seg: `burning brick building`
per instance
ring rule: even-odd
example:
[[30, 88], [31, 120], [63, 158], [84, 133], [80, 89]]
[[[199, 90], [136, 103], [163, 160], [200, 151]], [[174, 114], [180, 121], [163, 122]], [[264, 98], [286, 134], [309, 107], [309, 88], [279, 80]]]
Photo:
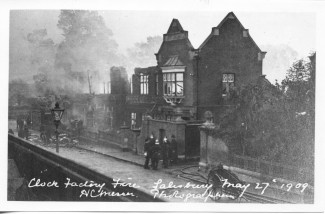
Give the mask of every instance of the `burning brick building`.
[[[199, 150], [200, 141], [198, 126], [205, 120], [204, 116], [207, 111], [211, 112], [216, 121], [221, 113], [227, 108], [234, 107], [232, 100], [237, 96], [237, 89], [244, 85], [256, 80], [262, 76], [262, 63], [266, 52], [261, 51], [250, 35], [248, 30], [242, 25], [233, 12], [229, 12], [217, 27], [213, 27], [211, 33], [197, 50], [193, 47], [188, 37], [188, 33], [181, 25], [177, 19], [173, 19], [166, 33], [163, 37], [163, 41], [156, 55], [157, 65], [145, 68], [136, 68], [132, 77], [131, 92], [126, 98], [127, 112], [126, 123], [133, 127], [142, 127], [141, 137], [145, 138], [152, 133], [161, 139], [165, 136], [175, 135], [179, 144], [179, 155], [195, 156]], [[141, 150], [141, 144], [138, 150]]]
[[[144, 139], [151, 134], [161, 140], [166, 136], [170, 139], [172, 135], [176, 136], [179, 147], [178, 151], [180, 156], [191, 157], [199, 155], [200, 147], [200, 135], [198, 127], [205, 121], [207, 111], [214, 122], [218, 124], [219, 117], [225, 110], [235, 107], [234, 99], [238, 96], [238, 89], [242, 86], [258, 80], [262, 76], [262, 63], [266, 52], [261, 51], [250, 35], [248, 29], [244, 28], [233, 12], [229, 12], [217, 27], [213, 27], [211, 33], [203, 43], [196, 50], [192, 45], [188, 36], [188, 31], [184, 30], [180, 23], [177, 19], [173, 19], [167, 31], [163, 36], [163, 41], [156, 55], [157, 65], [144, 68], [136, 68], [129, 83], [125, 69], [120, 67], [112, 67], [110, 73], [111, 82], [110, 89], [110, 94], [95, 95], [87, 104], [87, 108], [83, 108], [87, 113], [86, 123], [89, 128], [93, 127], [101, 130], [110, 129], [119, 129], [122, 125], [133, 129], [141, 130], [137, 145], [137, 152], [142, 152]], [[84, 105], [88, 102], [78, 103]]]
[[126, 70], [121, 67], [112, 67], [110, 71], [110, 75], [111, 83], [107, 94], [81, 94], [75, 97], [72, 108], [72, 114], [73, 119], [79, 119], [83, 120], [85, 125], [88, 129], [101, 130], [107, 130], [118, 129], [125, 123], [126, 113], [126, 95], [129, 90], [129, 85]]

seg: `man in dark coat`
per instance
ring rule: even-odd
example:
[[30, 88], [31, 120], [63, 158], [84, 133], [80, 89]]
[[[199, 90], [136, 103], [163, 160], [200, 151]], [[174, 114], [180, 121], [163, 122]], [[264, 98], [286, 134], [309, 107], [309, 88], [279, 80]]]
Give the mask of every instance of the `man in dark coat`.
[[24, 126], [24, 122], [19, 116], [19, 120], [18, 118], [17, 122], [18, 136], [23, 138], [24, 136], [24, 128], [23, 130]]
[[163, 142], [161, 146], [162, 151], [160, 152], [162, 153], [163, 165], [164, 168], [168, 168], [169, 164], [169, 157], [170, 143], [167, 138], [166, 136], [163, 140]]
[[170, 155], [171, 164], [176, 164], [178, 160], [178, 149], [177, 142], [174, 135], [172, 135], [172, 139], [170, 145], [170, 153], [169, 157]]
[[27, 141], [29, 137], [29, 131], [28, 126], [26, 121], [24, 121], [24, 136]]
[[149, 162], [151, 159], [151, 165], [152, 163], [152, 151], [151, 151], [153, 146], [155, 142], [155, 138], [154, 138], [153, 134], [149, 137], [151, 138], [146, 138], [144, 146], [145, 160], [144, 168], [147, 169], [149, 169]]
[[152, 160], [152, 166], [154, 170], [157, 170], [158, 164], [161, 154], [161, 148], [159, 142], [159, 141], [160, 140], [156, 139], [155, 143], [152, 148], [151, 150]]
[[144, 146], [144, 150], [145, 162], [144, 167], [145, 169], [149, 169], [149, 164], [148, 166], [150, 158], [150, 157], [148, 153], [149, 153], [150, 148], [150, 144], [149, 141], [150, 143], [149, 139], [151, 139], [147, 137], [145, 140]]

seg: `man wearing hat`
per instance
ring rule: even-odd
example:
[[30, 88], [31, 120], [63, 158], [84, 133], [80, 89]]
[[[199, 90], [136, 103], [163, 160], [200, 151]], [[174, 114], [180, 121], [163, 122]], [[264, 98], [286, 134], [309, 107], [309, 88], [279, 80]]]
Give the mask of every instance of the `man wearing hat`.
[[169, 157], [170, 143], [167, 138], [168, 137], [164, 137], [162, 145], [161, 144], [162, 152], [163, 166], [164, 168], [168, 168], [169, 164]]
[[155, 143], [152, 148], [151, 150], [152, 160], [152, 166], [154, 170], [157, 170], [158, 164], [160, 158], [161, 148], [159, 142], [159, 141], [160, 140], [156, 139]]
[[151, 166], [152, 164], [152, 148], [155, 143], [155, 139], [152, 133], [149, 139], [148, 137], [145, 141], [144, 147], [145, 161], [144, 167], [145, 169], [149, 169], [149, 162], [151, 158]]
[[172, 135], [171, 138], [172, 138], [171, 140], [169, 152], [170, 153], [169, 157], [170, 159], [172, 164], [176, 164], [178, 160], [178, 150], [177, 146], [178, 148], [177, 142], [175, 138], [175, 135]]

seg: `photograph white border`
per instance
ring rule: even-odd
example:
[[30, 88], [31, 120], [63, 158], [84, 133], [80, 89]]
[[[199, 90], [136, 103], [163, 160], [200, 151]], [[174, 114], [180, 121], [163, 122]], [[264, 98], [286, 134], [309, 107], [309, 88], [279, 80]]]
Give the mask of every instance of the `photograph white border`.
[[[194, 0], [165, 0], [161, 1], [143, 0], [124, 0], [120, 1], [94, 0], [89, 1], [73, 0], [17, 0], [13, 1], [5, 0], [0, 1], [0, 36], [0, 59], [1, 77], [0, 90], [2, 103], [0, 113], [0, 118], [2, 122], [0, 132], [1, 141], [0, 142], [0, 185], [0, 211], [140, 211], [153, 212], [157, 211], [168, 212], [178, 211], [189, 212], [324, 212], [324, 183], [325, 179], [324, 174], [324, 145], [323, 141], [325, 132], [322, 130], [324, 122], [324, 103], [321, 99], [325, 93], [324, 86], [324, 61], [325, 33], [324, 35], [325, 18], [324, 1], [311, 1], [307, 0], [283, 1], [250, 0], [234, 1]], [[313, 12], [317, 14], [317, 36], [316, 40], [317, 62], [316, 87], [316, 112], [315, 173], [315, 204], [284, 205], [241, 204], [183, 203], [144, 203], [87, 202], [83, 203], [79, 202], [25, 202], [7, 201], [7, 155], [8, 147], [7, 143], [8, 123], [8, 92], [9, 70], [9, 12], [14, 9], [24, 10], [33, 9], [48, 10], [59, 9], [115, 10], [137, 10], [166, 11], [170, 10], [177, 11], [192, 11], [247, 12], [251, 11], [258, 12]]]

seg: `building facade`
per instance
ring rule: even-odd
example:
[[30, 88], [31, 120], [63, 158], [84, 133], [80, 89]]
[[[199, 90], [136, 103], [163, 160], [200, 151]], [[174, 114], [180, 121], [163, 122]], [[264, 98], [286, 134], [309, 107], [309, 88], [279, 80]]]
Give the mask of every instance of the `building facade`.
[[256, 80], [262, 76], [262, 64], [266, 52], [261, 51], [250, 35], [248, 29], [244, 28], [233, 12], [230, 12], [221, 22], [217, 27], [213, 27], [211, 33], [196, 51], [196, 62], [197, 85], [198, 87], [196, 92], [197, 96], [198, 116], [201, 119], [205, 111], [212, 111], [216, 120], [223, 107], [232, 105], [234, 103], [231, 100], [236, 97], [238, 92], [242, 86]]
[[128, 121], [131, 127], [142, 127], [142, 138], [146, 137], [150, 134], [154, 134], [158, 139], [167, 136], [175, 135], [181, 149], [178, 155], [196, 154], [195, 150], [199, 150], [200, 141], [198, 127], [205, 119], [206, 112], [211, 112], [214, 122], [218, 123], [219, 115], [228, 108], [234, 107], [233, 99], [237, 96], [241, 87], [260, 78], [262, 74], [262, 64], [266, 52], [261, 51], [250, 35], [248, 29], [244, 28], [234, 13], [230, 11], [218, 26], [214, 27], [205, 41], [196, 50], [192, 45], [188, 36], [188, 31], [184, 30], [180, 23], [177, 19], [173, 19], [167, 31], [163, 36], [163, 41], [156, 55], [157, 65], [145, 68], [136, 68], [132, 78], [131, 90], [132, 94], [128, 95], [126, 100]]
[[109, 87], [108, 94], [80, 94], [75, 97], [72, 106], [70, 115], [70, 119], [76, 119], [83, 120], [86, 127], [91, 130], [111, 130], [118, 129], [122, 126], [127, 122], [126, 118], [128, 118], [126, 112], [126, 96], [129, 90], [129, 86], [127, 73], [124, 67], [112, 67], [110, 70], [110, 77], [111, 83]]
[[200, 148], [200, 135], [198, 127], [206, 120], [207, 111], [216, 124], [225, 110], [236, 107], [234, 101], [241, 87], [256, 81], [262, 76], [262, 63], [266, 52], [261, 51], [250, 35], [248, 30], [240, 22], [233, 12], [230, 12], [211, 32], [203, 43], [195, 50], [189, 39], [188, 31], [184, 30], [178, 19], [173, 19], [167, 31], [163, 36], [163, 42], [155, 55], [158, 64], [144, 68], [136, 68], [129, 82], [125, 69], [121, 67], [112, 67], [110, 71], [110, 83], [109, 94], [96, 95], [88, 101], [79, 103], [81, 109], [86, 116], [86, 125], [102, 129], [119, 129], [121, 126], [140, 131], [140, 135], [137, 141], [137, 151], [141, 152], [145, 138], [152, 134], [161, 141], [165, 136], [170, 139], [173, 134], [176, 138], [179, 146], [178, 152], [180, 156], [187, 157], [199, 156]]

